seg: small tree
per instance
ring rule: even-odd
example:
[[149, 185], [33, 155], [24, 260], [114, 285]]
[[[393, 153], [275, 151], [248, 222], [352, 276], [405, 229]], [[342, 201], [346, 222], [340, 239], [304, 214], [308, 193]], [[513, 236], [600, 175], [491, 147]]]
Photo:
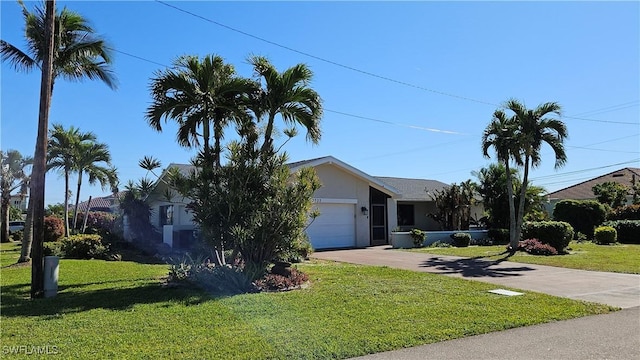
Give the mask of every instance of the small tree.
[[437, 213], [428, 215], [433, 219], [439, 222], [443, 230], [468, 230], [470, 221], [470, 208], [475, 202], [474, 197], [476, 185], [469, 180], [458, 185], [454, 183], [448, 188], [440, 191], [436, 190], [434, 194], [430, 194], [432, 198], [436, 203]]
[[611, 182], [606, 182], [593, 186], [592, 190], [597, 200], [601, 203], [609, 206], [614, 209], [623, 206], [626, 202], [626, 198], [629, 193], [630, 189], [626, 186], [622, 184], [616, 182], [610, 181]]
[[254, 144], [244, 142], [231, 144], [228, 162], [220, 167], [206, 167], [186, 178], [178, 178], [176, 182], [183, 195], [194, 200], [187, 208], [193, 212], [194, 220], [199, 224], [201, 233], [205, 241], [212, 246], [218, 263], [224, 265], [227, 261], [224, 255], [225, 250], [230, 250], [242, 260], [245, 275], [251, 279], [257, 279], [265, 273], [268, 265], [276, 260], [285, 260], [291, 253], [304, 246], [306, 239], [304, 231], [308, 223], [313, 192], [319, 188], [320, 184], [312, 168], [304, 169], [292, 175], [286, 163], [286, 155], [276, 155], [261, 157]]

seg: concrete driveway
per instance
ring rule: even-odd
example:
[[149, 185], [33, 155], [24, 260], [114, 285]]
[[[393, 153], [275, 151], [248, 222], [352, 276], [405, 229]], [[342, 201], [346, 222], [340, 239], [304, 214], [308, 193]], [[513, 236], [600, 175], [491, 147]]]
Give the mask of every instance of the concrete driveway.
[[434, 273], [490, 283], [502, 286], [538, 292], [579, 300], [601, 303], [624, 308], [640, 306], [640, 275], [600, 272], [570, 269], [549, 266], [517, 263], [506, 261], [489, 261], [481, 259], [465, 258], [393, 250], [389, 245], [369, 248], [327, 251], [313, 253], [314, 258], [367, 265], [383, 266], [416, 271]]

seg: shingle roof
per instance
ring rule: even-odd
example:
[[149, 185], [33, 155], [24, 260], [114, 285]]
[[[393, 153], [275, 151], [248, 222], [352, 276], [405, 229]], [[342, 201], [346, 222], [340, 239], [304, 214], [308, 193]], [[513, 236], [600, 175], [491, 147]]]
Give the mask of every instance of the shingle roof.
[[632, 180], [640, 181], [640, 168], [624, 168], [568, 187], [567, 187], [548, 194], [549, 200], [560, 199], [566, 199], [579, 200], [594, 199], [595, 197], [592, 190], [593, 186], [607, 182], [616, 182], [631, 188]]
[[388, 177], [380, 177], [376, 176], [377, 179], [391, 186], [400, 191], [401, 196], [399, 200], [431, 201], [432, 199], [428, 191], [432, 194], [436, 191], [440, 191], [449, 187], [450, 186], [440, 181], [423, 179], [415, 179]]

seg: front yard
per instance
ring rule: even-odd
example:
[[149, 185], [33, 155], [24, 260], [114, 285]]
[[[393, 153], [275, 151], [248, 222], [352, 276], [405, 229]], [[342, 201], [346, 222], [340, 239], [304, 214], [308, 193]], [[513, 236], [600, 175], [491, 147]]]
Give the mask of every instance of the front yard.
[[90, 260], [61, 260], [59, 291], [57, 298], [29, 300], [30, 266], [12, 266], [20, 252], [17, 245], [3, 243], [0, 249], [2, 296], [1, 302], [3, 351], [20, 346], [45, 346], [65, 358], [91, 359], [102, 358], [135, 359], [141, 358], [278, 359], [307, 359], [344, 358], [440, 341], [510, 328], [609, 312], [614, 308], [528, 292], [524, 296], [508, 297], [487, 293], [494, 285], [429, 274], [384, 268], [315, 261], [298, 265], [312, 280], [307, 289], [283, 293], [250, 294], [217, 298], [195, 289], [165, 286], [163, 279], [169, 269], [166, 265]]
[[[530, 255], [524, 252], [518, 252], [513, 256], [506, 258], [506, 260], [516, 262], [545, 265], [585, 270], [640, 274], [640, 245], [631, 244], [597, 245], [591, 242], [579, 242], [572, 241], [569, 246], [569, 255], [539, 256]], [[464, 248], [451, 247], [447, 248], [433, 248], [429, 247], [409, 250], [411, 251], [426, 252], [435, 254], [467, 257], [481, 257], [490, 260], [504, 259], [506, 246], [502, 245], [494, 246], [472, 246]]]

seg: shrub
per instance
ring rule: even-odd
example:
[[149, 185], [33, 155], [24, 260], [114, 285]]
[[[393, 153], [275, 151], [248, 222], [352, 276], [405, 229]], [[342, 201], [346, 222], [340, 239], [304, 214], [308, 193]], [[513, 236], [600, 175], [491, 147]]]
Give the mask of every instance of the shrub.
[[574, 231], [571, 225], [567, 222], [553, 221], [545, 221], [543, 222], [527, 222], [523, 224], [522, 233], [522, 238], [527, 239], [538, 239], [543, 243], [549, 245], [558, 251], [564, 250], [569, 244], [574, 235]]
[[494, 244], [499, 245], [505, 245], [509, 244], [510, 238], [509, 239], [510, 234], [508, 229], [493, 228], [488, 230], [488, 234], [489, 238], [493, 241]]
[[299, 288], [303, 284], [308, 281], [308, 276], [294, 268], [291, 268], [289, 276], [271, 273], [256, 281], [255, 285], [263, 291], [285, 291]]
[[410, 235], [413, 241], [414, 247], [422, 247], [425, 240], [426, 240], [427, 236], [425, 232], [419, 229], [412, 229], [410, 233]]
[[589, 238], [593, 237], [593, 231], [595, 227], [601, 224], [605, 221], [608, 211], [606, 206], [594, 200], [562, 200], [555, 205], [553, 212], [553, 216], [554, 220], [567, 222], [577, 231], [586, 234]]
[[435, 242], [429, 245], [429, 247], [438, 248], [448, 248], [452, 246], [450, 243], [441, 241], [435, 241]]
[[617, 235], [617, 241], [621, 243], [630, 244], [640, 244], [640, 220], [619, 220], [617, 221], [609, 221], [602, 224], [605, 226], [609, 226], [613, 227], [616, 231]]
[[[107, 212], [99, 211], [89, 211], [87, 218], [87, 229], [92, 229], [93, 232], [98, 233], [105, 231], [112, 231], [114, 227], [115, 219], [116, 219], [115, 215]], [[77, 225], [80, 230], [82, 226], [84, 221], [84, 213], [78, 213], [78, 218]]]
[[541, 242], [537, 239], [527, 239], [518, 243], [518, 250], [524, 251], [530, 254], [535, 255], [546, 255], [544, 256], [553, 255], [557, 255], [558, 253], [556, 249], [550, 245]]
[[172, 262], [169, 272], [169, 281], [174, 282], [184, 282], [195, 285], [216, 295], [228, 295], [258, 292], [259, 290], [243, 272], [241, 266], [235, 265], [223, 265], [217, 266], [203, 257], [193, 258], [187, 254], [180, 260]]
[[452, 234], [451, 237], [454, 241], [454, 246], [457, 247], [468, 247], [471, 241], [471, 235], [468, 233], [457, 232], [457, 233]]
[[612, 211], [609, 215], [608, 220], [640, 220], [640, 204], [634, 204], [632, 205], [627, 205], [616, 209]]
[[90, 259], [94, 258], [99, 259], [106, 259], [107, 257], [108, 249], [102, 242], [101, 236], [93, 234], [77, 234], [63, 239], [61, 248], [65, 258], [82, 259]]
[[577, 242], [583, 242], [588, 240], [588, 237], [584, 234], [580, 232], [576, 232], [575, 238]]
[[12, 241], [17, 242], [21, 242], [23, 238], [24, 234], [23, 230], [18, 231], [12, 232], [10, 236]]
[[46, 256], [55, 256], [64, 257], [64, 253], [62, 250], [62, 242], [47, 242], [43, 244], [43, 255]]
[[44, 218], [44, 242], [54, 242], [60, 240], [64, 235], [64, 224], [63, 220], [57, 217], [53, 216], [48, 216]]
[[594, 241], [598, 244], [611, 244], [616, 242], [617, 234], [615, 228], [608, 226], [602, 226], [595, 229], [594, 234]]
[[491, 239], [487, 238], [483, 238], [477, 239], [472, 238], [470, 244], [470, 245], [483, 246], [490, 246], [494, 244]]

